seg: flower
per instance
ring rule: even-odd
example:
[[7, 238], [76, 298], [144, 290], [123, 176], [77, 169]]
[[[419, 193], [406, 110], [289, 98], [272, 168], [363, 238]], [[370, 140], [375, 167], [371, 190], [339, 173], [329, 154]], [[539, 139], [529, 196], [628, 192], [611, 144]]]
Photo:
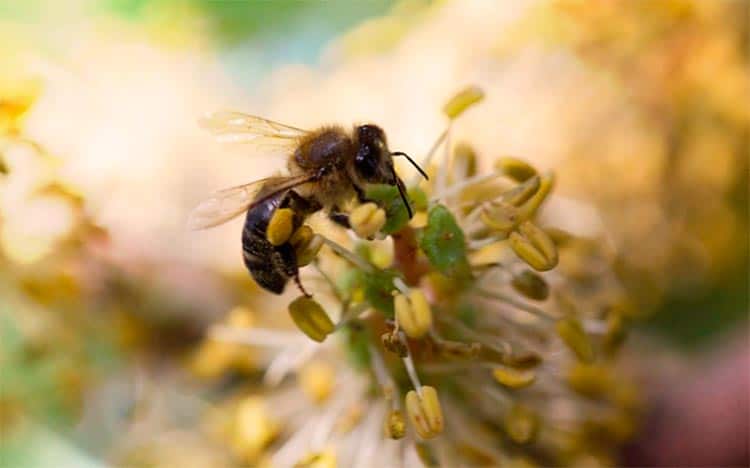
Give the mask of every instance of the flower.
[[606, 443], [592, 439], [590, 427], [632, 426], [632, 400], [617, 397], [629, 386], [613, 360], [622, 341], [623, 323], [613, 302], [622, 295], [615, 278], [593, 254], [577, 251], [581, 265], [597, 265], [598, 282], [582, 281], [555, 271], [573, 237], [545, 225], [538, 215], [555, 179], [517, 158], [502, 158], [489, 173], [477, 172], [474, 150], [467, 144], [449, 145], [452, 122], [484, 96], [479, 88], [468, 88], [445, 106], [449, 126], [423, 162], [432, 176], [428, 184], [411, 181], [409, 195], [417, 212], [411, 221], [395, 187], [375, 186], [365, 191], [369, 202], [354, 208], [352, 225], [357, 234], [347, 237], [339, 230], [328, 233], [308, 227], [302, 238], [320, 240], [302, 280], [316, 286], [311, 297], [300, 296], [288, 306], [289, 315], [303, 334], [285, 331], [226, 327], [211, 338], [272, 348], [263, 381], [274, 390], [253, 393], [249, 398], [262, 398], [264, 411], [277, 429], [274, 439], [264, 437], [262, 451], [252, 450], [253, 461], [261, 457], [275, 466], [305, 466], [322, 461], [349, 466], [366, 459], [380, 466], [409, 465], [419, 458], [425, 465], [502, 465], [521, 460], [543, 464], [574, 463], [578, 456], [601, 455], [602, 461], [623, 439], [621, 433], [605, 435]]

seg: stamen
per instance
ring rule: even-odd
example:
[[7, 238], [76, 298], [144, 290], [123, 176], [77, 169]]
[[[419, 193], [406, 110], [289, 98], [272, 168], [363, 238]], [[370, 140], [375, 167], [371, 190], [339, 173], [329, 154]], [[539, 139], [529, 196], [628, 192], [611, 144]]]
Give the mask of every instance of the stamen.
[[209, 336], [213, 339], [226, 342], [254, 346], [278, 347], [297, 346], [305, 342], [298, 333], [294, 333], [267, 329], [255, 328], [239, 330], [235, 328], [221, 325], [215, 325], [210, 328], [209, 332]]
[[513, 298], [500, 293], [490, 291], [479, 288], [476, 291], [482, 296], [487, 298], [505, 302], [517, 308], [547, 321], [555, 322], [558, 318], [541, 309], [535, 307], [516, 300]]
[[323, 242], [327, 245], [339, 255], [347, 260], [358, 268], [369, 273], [374, 273], [374, 267], [362, 257], [339, 244], [325, 236], [321, 236]]
[[410, 289], [402, 279], [396, 276], [393, 280], [393, 284], [401, 293], [405, 295], [409, 293]]
[[342, 306], [342, 311], [339, 319], [335, 327], [335, 331], [339, 330], [348, 324], [351, 320], [356, 318], [365, 311], [370, 308], [370, 305], [366, 303], [362, 303], [352, 306], [348, 303], [347, 303]]
[[407, 352], [407, 356], [403, 357], [402, 360], [405, 366], [408, 375], [410, 379], [415, 390], [416, 390], [420, 397], [422, 396], [421, 390], [422, 386], [416, 371], [412, 357], [405, 336], [403, 332], [399, 332], [399, 338], [402, 342], [406, 348]]
[[[452, 120], [448, 125], [446, 132], [446, 141], [444, 146], [444, 150], [443, 163], [444, 167], [450, 167], [450, 155], [451, 143], [450, 141], [452, 125]], [[435, 186], [435, 191], [438, 193], [442, 192], [445, 188], [447, 184], [447, 175], [448, 175], [446, 170], [438, 171], [438, 175], [437, 180]]]
[[[435, 141], [420, 165], [422, 167], [428, 168], [431, 163], [434, 155], [439, 147], [445, 139], [448, 133], [449, 127], [446, 128], [439, 136]], [[409, 182], [411, 183], [408, 185], [415, 185], [419, 181], [419, 177], [414, 176]]]
[[368, 345], [370, 353], [373, 372], [383, 392], [384, 398], [388, 403], [390, 408], [395, 409], [399, 409], [399, 401], [396, 397], [396, 388], [392, 378], [388, 372], [384, 361], [379, 351], [370, 343]]
[[469, 186], [489, 181], [499, 177], [503, 174], [496, 172], [490, 172], [492, 173], [474, 176], [466, 179], [443, 190], [436, 189], [436, 194], [429, 200], [434, 203], [435, 203], [448, 197], [459, 193]]

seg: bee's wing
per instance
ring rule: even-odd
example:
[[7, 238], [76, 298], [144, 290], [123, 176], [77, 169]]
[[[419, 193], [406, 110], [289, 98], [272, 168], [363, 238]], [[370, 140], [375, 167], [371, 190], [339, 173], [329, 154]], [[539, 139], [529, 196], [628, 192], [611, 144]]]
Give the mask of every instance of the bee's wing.
[[208, 198], [203, 201], [190, 213], [187, 224], [188, 229], [197, 230], [213, 227], [224, 223], [262, 202], [281, 193], [314, 180], [315, 176], [303, 175], [299, 176], [277, 176], [258, 180], [248, 184], [232, 187], [215, 192]]
[[294, 150], [300, 138], [306, 135], [307, 131], [260, 117], [233, 111], [220, 111], [207, 114], [200, 121], [202, 126], [213, 133], [219, 141], [235, 143], [250, 143], [267, 149]]

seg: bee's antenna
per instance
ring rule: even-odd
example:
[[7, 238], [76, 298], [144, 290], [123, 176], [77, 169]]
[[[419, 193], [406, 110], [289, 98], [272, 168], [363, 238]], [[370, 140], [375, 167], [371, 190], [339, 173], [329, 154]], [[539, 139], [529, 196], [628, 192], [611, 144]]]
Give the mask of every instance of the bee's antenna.
[[396, 185], [398, 189], [401, 198], [407, 210], [408, 216], [410, 220], [413, 216], [413, 213], [410, 204], [408, 200], [403, 182], [396, 175], [394, 170], [394, 176], [396, 181]]
[[428, 176], [420, 166], [407, 154], [403, 152], [399, 151], [395, 152], [392, 152], [391, 155], [394, 156], [402, 156], [406, 158], [418, 171], [426, 180], [430, 180]]

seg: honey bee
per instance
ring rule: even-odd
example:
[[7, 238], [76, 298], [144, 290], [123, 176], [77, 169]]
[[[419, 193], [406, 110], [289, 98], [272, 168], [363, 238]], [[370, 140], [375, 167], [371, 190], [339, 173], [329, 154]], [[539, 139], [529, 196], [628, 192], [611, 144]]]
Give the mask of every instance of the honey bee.
[[244, 264], [256, 282], [265, 289], [276, 294], [281, 294], [290, 278], [294, 279], [302, 293], [309, 296], [300, 282], [299, 271], [295, 250], [289, 242], [274, 246], [267, 238], [266, 233], [270, 221], [278, 208], [290, 208], [293, 212], [292, 233], [300, 228], [308, 216], [323, 209], [334, 222], [348, 228], [348, 216], [339, 208], [353, 198], [366, 203], [365, 191], [368, 184], [387, 184], [397, 187], [410, 219], [413, 213], [407, 198], [404, 184], [394, 170], [393, 156], [403, 156], [426, 178], [424, 172], [406, 153], [389, 151], [384, 131], [375, 124], [356, 125], [350, 132], [339, 126], [325, 126], [311, 132], [259, 117], [236, 112], [220, 112], [209, 115], [202, 123], [221, 140], [251, 143], [259, 147], [270, 147], [287, 155], [288, 175], [271, 177], [216, 192], [197, 206], [189, 216], [188, 227], [192, 229], [212, 228], [246, 212], [246, 218], [242, 234], [242, 244]]

